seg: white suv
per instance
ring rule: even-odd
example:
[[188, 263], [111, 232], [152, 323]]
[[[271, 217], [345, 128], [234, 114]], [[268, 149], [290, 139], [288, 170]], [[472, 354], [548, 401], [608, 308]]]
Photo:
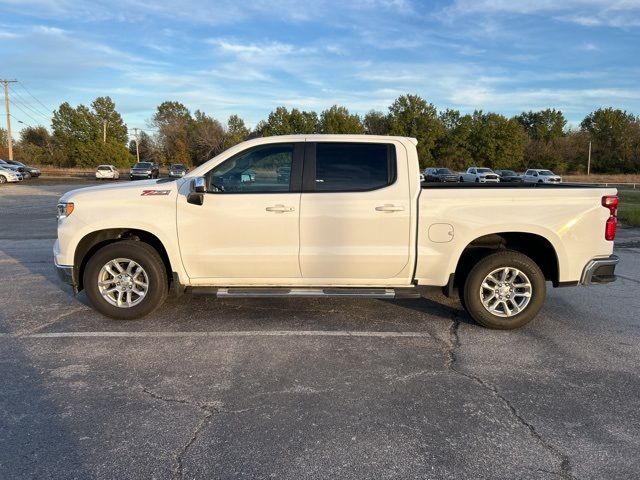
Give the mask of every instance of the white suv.
[[562, 177], [555, 174], [552, 171], [544, 169], [528, 169], [522, 178], [525, 183], [549, 183], [556, 184], [562, 182]]

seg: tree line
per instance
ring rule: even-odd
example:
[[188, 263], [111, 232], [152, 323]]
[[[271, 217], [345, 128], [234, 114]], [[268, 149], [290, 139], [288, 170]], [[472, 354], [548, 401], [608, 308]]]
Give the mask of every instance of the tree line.
[[[344, 106], [335, 105], [319, 113], [281, 106], [273, 111], [253, 129], [249, 129], [239, 115], [231, 115], [224, 123], [200, 110], [192, 112], [180, 102], [166, 101], [159, 105], [149, 122], [149, 127], [137, 135], [140, 159], [154, 161], [160, 164], [181, 163], [191, 166], [201, 164], [224, 150], [247, 139], [262, 136], [297, 134], [361, 134], [410, 136], [418, 139], [418, 153], [421, 166], [442, 166], [457, 170], [473, 165], [521, 171], [527, 168], [549, 168], [559, 173], [585, 171], [590, 141], [592, 148], [592, 172], [624, 173], [640, 171], [640, 118], [621, 109], [601, 108], [588, 114], [577, 128], [567, 128], [567, 121], [562, 111], [554, 109], [524, 112], [510, 118], [500, 114], [478, 110], [466, 115], [454, 109], [438, 110], [435, 106], [417, 95], [408, 94], [396, 98], [386, 112], [372, 110], [362, 116], [351, 112]], [[135, 162], [136, 145], [110, 97], [98, 97], [88, 107], [81, 105], [74, 107], [65, 102], [52, 114], [51, 131], [41, 126], [24, 128], [14, 149], [15, 158], [28, 164], [49, 165], [65, 167], [92, 167], [104, 163], [126, 168]]]

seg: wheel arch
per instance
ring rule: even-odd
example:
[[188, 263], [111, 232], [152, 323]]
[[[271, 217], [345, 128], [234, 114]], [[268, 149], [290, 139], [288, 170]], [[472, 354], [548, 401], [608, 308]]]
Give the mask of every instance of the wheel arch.
[[539, 234], [528, 232], [514, 232], [506, 231], [486, 234], [476, 238], [467, 244], [460, 254], [456, 265], [454, 277], [454, 285], [458, 286], [477, 262], [489, 254], [501, 249], [507, 249], [517, 251], [531, 258], [541, 269], [547, 281], [552, 281], [554, 288], [560, 285], [560, 259], [556, 249], [550, 240]]
[[173, 279], [172, 276], [173, 269], [166, 249], [161, 240], [154, 234], [145, 230], [129, 228], [110, 228], [98, 230], [85, 235], [78, 243], [74, 253], [74, 273], [78, 291], [83, 289], [83, 276], [86, 265], [91, 256], [101, 248], [109, 244], [124, 240], [135, 240], [143, 242], [149, 245], [155, 249], [161, 257], [167, 273], [167, 277], [170, 285]]

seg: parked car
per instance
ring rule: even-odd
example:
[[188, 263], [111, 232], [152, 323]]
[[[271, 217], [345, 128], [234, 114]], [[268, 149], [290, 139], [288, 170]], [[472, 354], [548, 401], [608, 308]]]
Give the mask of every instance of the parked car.
[[112, 165], [99, 165], [96, 170], [95, 175], [96, 179], [113, 179], [111, 180], [119, 179], [120, 177], [118, 169]]
[[7, 163], [20, 167], [24, 167], [24, 168], [30, 175], [30, 177], [35, 178], [39, 177], [41, 175], [41, 171], [39, 169], [32, 167], [26, 165], [21, 162], [14, 160], [6, 160]]
[[527, 183], [549, 183], [556, 184], [562, 182], [562, 177], [555, 175], [552, 171], [544, 169], [530, 169], [525, 172], [523, 177], [523, 181]]
[[184, 176], [188, 171], [187, 167], [185, 165], [179, 164], [173, 164], [170, 166], [169, 173], [169, 177], [174, 178], [180, 178]]
[[0, 167], [5, 168], [3, 169], [9, 170], [20, 173], [21, 179], [26, 179], [30, 178], [30, 175], [25, 167], [16, 165], [14, 165], [5, 160], [0, 159]]
[[18, 172], [14, 170], [4, 168], [0, 164], [0, 184], [18, 182], [23, 180], [22, 175]]
[[512, 170], [495, 170], [495, 173], [499, 176], [500, 182], [519, 183], [523, 182], [523, 177]]
[[479, 167], [469, 167], [467, 171], [460, 174], [459, 178], [459, 182], [491, 183], [497, 183], [500, 181], [498, 175], [489, 168]]
[[426, 182], [458, 182], [459, 178], [458, 175], [447, 168], [428, 168], [423, 171]]
[[152, 162], [138, 162], [131, 168], [130, 173], [130, 180], [139, 179], [154, 179], [159, 177], [159, 166]]
[[280, 166], [282, 167], [278, 167], [276, 172], [277, 178], [277, 182], [280, 183], [289, 183], [291, 171], [291, 167], [289, 166]]
[[[478, 323], [491, 328], [510, 329], [522, 326], [534, 318], [544, 304], [547, 282], [559, 286], [614, 282], [617, 257], [613, 255], [618, 200], [616, 189], [580, 185], [540, 189], [524, 184], [479, 188], [457, 183], [420, 183], [416, 139], [401, 137], [294, 135], [257, 138], [229, 149], [174, 182], [159, 183], [152, 180], [114, 186], [89, 187], [65, 193], [58, 202], [57, 239], [52, 250], [59, 275], [77, 291], [84, 289], [91, 305], [104, 315], [125, 320], [145, 316], [161, 305], [171, 291], [181, 295], [185, 290], [222, 297], [306, 296], [313, 297], [421, 298], [421, 286], [440, 286], [448, 296], [458, 288], [465, 308]], [[277, 183], [276, 170], [284, 164], [292, 165], [289, 183]], [[240, 182], [239, 176], [251, 168], [261, 172], [262, 181]]]

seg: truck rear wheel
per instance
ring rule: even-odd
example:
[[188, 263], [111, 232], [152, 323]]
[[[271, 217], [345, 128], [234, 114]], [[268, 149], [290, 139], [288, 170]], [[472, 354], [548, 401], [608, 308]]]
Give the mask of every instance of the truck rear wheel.
[[155, 249], [146, 243], [139, 241], [126, 240], [110, 244], [97, 251], [89, 260], [84, 271], [83, 282], [86, 293], [92, 306], [102, 314], [117, 319], [133, 319], [145, 316], [160, 306], [165, 300], [168, 290], [168, 281], [164, 263]]
[[544, 275], [538, 266], [532, 259], [521, 253], [510, 250], [504, 250], [487, 256], [478, 262], [471, 270], [465, 281], [462, 294], [464, 298], [462, 303], [465, 309], [474, 320], [485, 327], [497, 329], [513, 329], [518, 328], [526, 324], [534, 318], [543, 306], [546, 294], [546, 288]]

